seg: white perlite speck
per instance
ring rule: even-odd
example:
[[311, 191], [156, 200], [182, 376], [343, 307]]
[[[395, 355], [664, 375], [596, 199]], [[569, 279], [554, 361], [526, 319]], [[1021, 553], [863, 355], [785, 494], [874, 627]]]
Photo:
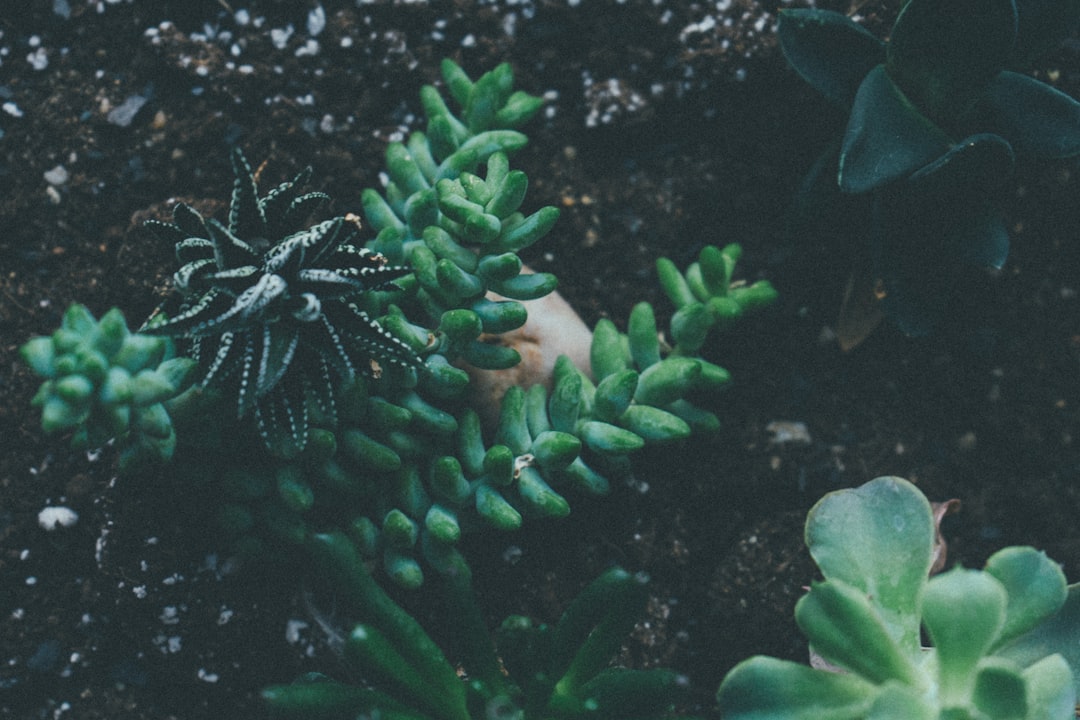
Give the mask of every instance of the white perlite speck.
[[41, 528], [47, 531], [53, 531], [62, 527], [69, 527], [75, 524], [78, 520], [78, 514], [69, 508], [62, 506], [49, 506], [41, 510], [38, 515], [38, 523]]
[[54, 186], [65, 184], [69, 178], [69, 173], [64, 166], [59, 164], [42, 174], [47, 183]]

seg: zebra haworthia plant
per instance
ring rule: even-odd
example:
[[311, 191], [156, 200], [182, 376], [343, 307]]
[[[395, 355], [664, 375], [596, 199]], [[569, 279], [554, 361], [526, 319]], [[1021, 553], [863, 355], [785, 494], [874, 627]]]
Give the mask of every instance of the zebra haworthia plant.
[[386, 289], [411, 269], [387, 264], [385, 257], [355, 244], [360, 219], [348, 214], [307, 227], [306, 220], [328, 197], [322, 193], [298, 194], [311, 172], [310, 168], [260, 198], [252, 169], [238, 148], [230, 153], [235, 177], [227, 225], [201, 215], [183, 202], [174, 207], [172, 223], [149, 220], [148, 227], [176, 245], [176, 256], [183, 266], [174, 274], [175, 297], [165, 303], [166, 320], [145, 325], [143, 333], [189, 339], [191, 356], [199, 363], [202, 386], [212, 385], [234, 398], [239, 419], [253, 415], [267, 448], [284, 457], [296, 456], [307, 445], [309, 398], [314, 399], [320, 412], [332, 425], [336, 417], [336, 388], [359, 374], [379, 374], [382, 362], [415, 367], [421, 360], [402, 342], [382, 328], [354, 303], [361, 293]]

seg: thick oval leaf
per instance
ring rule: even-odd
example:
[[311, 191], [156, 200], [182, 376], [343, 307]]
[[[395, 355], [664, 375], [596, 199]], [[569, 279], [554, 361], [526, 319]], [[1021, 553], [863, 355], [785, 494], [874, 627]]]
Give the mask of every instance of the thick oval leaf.
[[944, 706], [964, 704], [971, 691], [978, 663], [996, 640], [1004, 624], [1007, 595], [1003, 585], [988, 573], [958, 567], [932, 579], [927, 586], [923, 602], [923, 622], [935, 647], [937, 658], [941, 701]]
[[1073, 672], [1068, 663], [1062, 655], [1055, 654], [1048, 656], [1023, 670], [1029, 707], [1037, 710], [1036, 716], [1050, 720], [1072, 720], [1075, 716], [1075, 708], [1077, 704], [1077, 692], [1073, 677]]
[[1011, 72], [1002, 72], [990, 82], [983, 98], [985, 119], [988, 127], [1006, 138], [1021, 152], [1044, 158], [1064, 158], [1080, 155], [1080, 103], [1069, 96], [1029, 76]]
[[870, 69], [884, 61], [884, 43], [845, 15], [832, 11], [813, 9], [783, 10], [779, 15], [777, 34], [784, 56], [801, 77], [830, 100], [846, 107], [851, 105], [859, 85]]
[[928, 194], [942, 194], [961, 187], [986, 193], [999, 190], [1012, 175], [1015, 158], [1011, 145], [1003, 138], [993, 134], [978, 134], [967, 137], [952, 147], [946, 153], [915, 172], [909, 178], [918, 191]]
[[947, 134], [916, 109], [891, 79], [883, 66], [879, 65], [870, 71], [860, 86], [849, 119], [840, 154], [838, 180], [841, 191], [849, 193], [864, 193], [909, 175], [946, 153], [953, 144]]
[[717, 693], [717, 700], [723, 717], [729, 720], [819, 720], [824, 717], [833, 720], [854, 720], [865, 717], [877, 688], [855, 676], [827, 672], [792, 662], [763, 656], [756, 656], [740, 663], [726, 676]]
[[806, 544], [826, 579], [837, 579], [861, 590], [878, 608], [892, 638], [906, 651], [915, 652], [919, 646], [918, 605], [931, 562], [934, 539], [934, 524], [929, 502], [911, 483], [899, 477], [880, 477], [858, 488], [833, 492], [822, 498], [809, 512], [805, 532]]
[[1006, 657], [1025, 667], [1032, 666], [1040, 660], [1055, 654], [1061, 654], [1070, 665], [1076, 686], [1080, 689], [1080, 583], [1069, 586], [1066, 601], [1057, 614], [1044, 621], [1031, 631], [995, 653]]
[[901, 647], [892, 636], [872, 598], [859, 589], [840, 581], [832, 580], [813, 584], [810, 591], [799, 600], [795, 609], [796, 622], [809, 640], [812, 649], [829, 663], [842, 667], [876, 684], [895, 680], [907, 685], [916, 685], [919, 681], [919, 671], [913, 660], [920, 652], [919, 648]]
[[1005, 625], [1002, 630], [999, 645], [1027, 632], [1058, 611], [1065, 602], [1067, 592], [1065, 576], [1058, 564], [1047, 557], [1046, 553], [1030, 547], [1008, 547], [996, 553], [987, 560], [985, 571], [995, 577], [1006, 589], [1008, 596]]
[[1029, 717], [1050, 717], [1041, 713], [1030, 713], [1031, 706], [1029, 705], [1025, 680], [1019, 668], [1012, 663], [999, 658], [990, 658], [984, 660], [980, 665], [972, 693], [973, 705], [986, 717], [993, 718], [1022, 720]]
[[897, 82], [914, 102], [928, 115], [940, 121], [950, 120], [963, 113], [980, 95], [986, 83], [1005, 68], [1015, 41], [1018, 17], [1013, 0], [909, 0], [895, 22], [887, 49], [887, 67]]
[[1026, 0], [1017, 4], [1018, 24], [1017, 38], [1010, 61], [1009, 67], [1016, 69], [1027, 68], [1042, 55], [1056, 48], [1080, 23], [1080, 0]]

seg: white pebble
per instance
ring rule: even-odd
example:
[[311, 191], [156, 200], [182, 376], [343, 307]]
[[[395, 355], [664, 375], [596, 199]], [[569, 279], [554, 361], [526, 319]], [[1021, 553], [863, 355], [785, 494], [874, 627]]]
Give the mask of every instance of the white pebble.
[[49, 506], [41, 510], [38, 515], [38, 523], [41, 528], [47, 531], [52, 531], [62, 527], [69, 527], [75, 524], [78, 520], [78, 514], [69, 508], [62, 506]]
[[314, 37], [320, 34], [324, 29], [326, 25], [326, 15], [322, 5], [318, 5], [308, 13], [307, 20], [307, 29], [310, 36]]
[[44, 178], [50, 185], [63, 185], [69, 180], [69, 172], [60, 164], [42, 174]]

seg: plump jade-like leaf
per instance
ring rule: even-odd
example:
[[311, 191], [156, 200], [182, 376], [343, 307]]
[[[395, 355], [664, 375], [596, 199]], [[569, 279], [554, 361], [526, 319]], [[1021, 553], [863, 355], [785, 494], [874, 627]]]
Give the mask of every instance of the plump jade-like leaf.
[[1003, 585], [987, 573], [958, 567], [934, 578], [928, 584], [923, 601], [923, 621], [935, 648], [937, 657], [940, 692], [943, 705], [964, 704], [972, 691], [977, 664], [997, 638], [1004, 624], [1007, 595]]
[[848, 193], [864, 193], [909, 175], [947, 152], [952, 144], [948, 135], [915, 107], [893, 81], [883, 65], [878, 65], [866, 75], [857, 93], [841, 147], [838, 177], [840, 189]]
[[939, 720], [937, 710], [929, 700], [913, 688], [891, 682], [882, 688], [866, 717], [870, 720]]
[[998, 642], [999, 646], [1029, 631], [1058, 611], [1065, 602], [1067, 593], [1066, 580], [1061, 568], [1043, 552], [1030, 547], [1015, 546], [1003, 549], [989, 558], [984, 569], [1005, 587], [1008, 598], [1005, 621]]
[[877, 609], [862, 591], [841, 581], [833, 580], [813, 585], [809, 593], [800, 598], [795, 609], [796, 621], [817, 653], [830, 662], [850, 670], [875, 683], [898, 680], [908, 685], [918, 685], [918, 671], [911, 658], [890, 634]]
[[1052, 87], [1026, 75], [1006, 71], [999, 74], [988, 83], [983, 100], [987, 126], [1008, 139], [1018, 151], [1038, 157], [1050, 159], [1072, 157], [1080, 153], [1080, 103]]
[[[1010, 719], [1021, 720], [1030, 716], [1025, 679], [1021, 672], [1013, 663], [997, 658], [988, 658], [981, 663], [974, 684], [972, 695], [973, 705], [987, 717], [1004, 720]], [[1036, 717], [1045, 717], [1040, 713]]]
[[1018, 30], [1016, 40], [1008, 67], [1017, 68], [1027, 68], [1043, 54], [1057, 47], [1080, 23], [1080, 0], [1045, 0], [1017, 2]]
[[880, 477], [856, 489], [831, 493], [822, 498], [809, 512], [805, 533], [806, 545], [826, 579], [842, 581], [862, 591], [879, 610], [891, 637], [910, 655], [919, 649], [918, 609], [931, 561], [934, 538], [934, 525], [929, 501], [910, 483], [899, 477]]
[[846, 107], [851, 105], [859, 85], [867, 73], [884, 59], [884, 45], [880, 40], [847, 16], [837, 12], [817, 9], [795, 9], [782, 11], [779, 15], [777, 34], [784, 56], [801, 77], [830, 100]]
[[824, 717], [833, 720], [853, 720], [864, 717], [874, 698], [876, 687], [856, 676], [827, 672], [792, 662], [757, 655], [739, 664], [726, 676], [717, 693], [717, 700], [723, 717], [729, 720], [819, 720]]
[[1059, 654], [1066, 660], [1071, 668], [1076, 687], [1080, 689], [1080, 583], [1069, 586], [1066, 601], [1057, 613], [1042, 622], [1032, 630], [1001, 649], [997, 650], [996, 654], [1010, 659], [1025, 667], [1035, 667], [1034, 663], [1048, 656]]
[[[1070, 665], [1060, 654], [1052, 654], [1026, 668], [1023, 672], [1025, 680], [1029, 708], [1039, 709], [1041, 713], [1039, 716], [1051, 720], [1072, 720], [1075, 716], [1075, 708], [1077, 704], [1077, 694]], [[1073, 646], [1077, 645], [1074, 638]]]
[[886, 53], [889, 72], [908, 95], [928, 116], [946, 122], [965, 112], [981, 93], [985, 84], [1004, 69], [1016, 36], [1017, 16], [1014, 0], [911, 0], [904, 7], [893, 27]]

